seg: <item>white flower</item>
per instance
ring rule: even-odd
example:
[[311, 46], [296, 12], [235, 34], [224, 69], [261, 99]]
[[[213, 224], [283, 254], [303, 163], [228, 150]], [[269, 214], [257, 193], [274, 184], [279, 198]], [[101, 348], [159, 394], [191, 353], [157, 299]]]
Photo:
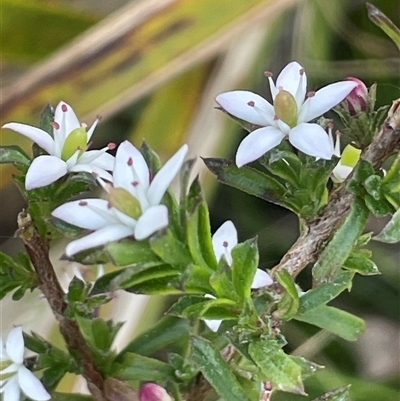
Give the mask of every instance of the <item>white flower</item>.
[[328, 136], [322, 127], [317, 124], [311, 124], [307, 122], [320, 116], [343, 100], [356, 86], [356, 82], [344, 81], [331, 84], [313, 93], [307, 93], [307, 81], [304, 69], [296, 62], [291, 62], [280, 73], [275, 84], [270, 73], [266, 74], [269, 80], [271, 93], [273, 101], [273, 105], [257, 94], [247, 91], [235, 91], [223, 93], [216, 97], [216, 101], [223, 110], [235, 117], [261, 127], [251, 132], [240, 144], [236, 156], [236, 165], [240, 167], [257, 159], [280, 143], [287, 136], [292, 145], [307, 155], [329, 160], [332, 155], [332, 148]]
[[[232, 221], [227, 221], [222, 224], [214, 234], [212, 240], [213, 249], [218, 263], [223, 256], [230, 267], [233, 261], [231, 253], [233, 249], [238, 243], [237, 231]], [[271, 285], [273, 281], [269, 274], [261, 269], [257, 269], [251, 286], [252, 289], [257, 289], [262, 287]], [[222, 321], [217, 319], [205, 319], [205, 322], [212, 331], [217, 331]], [[206, 294], [205, 298], [216, 298], [209, 294]]]
[[6, 124], [1, 127], [13, 130], [31, 139], [44, 150], [49, 154], [47, 155], [41, 155], [33, 160], [27, 172], [25, 184], [26, 189], [29, 190], [49, 185], [65, 175], [69, 172], [84, 172], [95, 173], [107, 180], [111, 180], [111, 176], [106, 170], [112, 170], [114, 162], [114, 157], [106, 152], [109, 149], [113, 149], [116, 145], [110, 144], [105, 148], [101, 150], [96, 150], [86, 151], [93, 133], [98, 121], [97, 119], [88, 131], [80, 123], [72, 108], [64, 102], [61, 102], [56, 106], [53, 125], [53, 139], [48, 133], [41, 129], [29, 125], [11, 122]]
[[41, 401], [50, 400], [51, 396], [45, 389], [43, 385], [37, 377], [23, 365], [24, 343], [21, 326], [17, 326], [9, 332], [5, 345], [0, 337], [0, 350], [1, 354], [0, 359], [0, 393], [3, 393], [3, 401], [19, 401], [21, 390], [29, 398], [36, 401]]
[[142, 240], [168, 225], [168, 210], [166, 206], [160, 204], [162, 198], [170, 184], [178, 172], [182, 165], [188, 149], [187, 145], [183, 145], [175, 154], [159, 171], [151, 181], [148, 166], [141, 153], [129, 141], [124, 141], [119, 147], [117, 151], [113, 173], [113, 184], [103, 184], [108, 193], [108, 199], [89, 199], [73, 201], [62, 205], [54, 210], [52, 215], [71, 224], [94, 232], [77, 240], [70, 242], [66, 248], [66, 255], [70, 256], [84, 250], [98, 246], [130, 236], [134, 236], [136, 240]]

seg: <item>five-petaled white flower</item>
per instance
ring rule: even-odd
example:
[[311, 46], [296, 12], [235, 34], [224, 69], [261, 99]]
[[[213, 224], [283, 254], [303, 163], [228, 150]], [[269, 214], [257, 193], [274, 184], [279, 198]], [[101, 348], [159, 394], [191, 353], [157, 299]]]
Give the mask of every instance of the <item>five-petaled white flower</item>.
[[[228, 220], [219, 227], [212, 237], [212, 241], [213, 249], [218, 262], [223, 256], [230, 267], [233, 261], [231, 253], [232, 249], [238, 244], [238, 240], [237, 231], [232, 221]], [[257, 269], [251, 285], [251, 289], [257, 289], [262, 287], [271, 285], [273, 281], [269, 274], [261, 269]], [[210, 329], [214, 331], [217, 331], [222, 321], [217, 319], [205, 319], [205, 322]], [[211, 294], [206, 294], [206, 298], [214, 298]]]
[[71, 224], [94, 232], [77, 240], [70, 242], [66, 248], [66, 255], [70, 256], [84, 250], [98, 246], [130, 236], [134, 236], [136, 240], [142, 240], [168, 225], [168, 208], [164, 205], [160, 204], [161, 200], [167, 189], [181, 167], [185, 158], [188, 149], [188, 145], [183, 145], [175, 154], [158, 172], [151, 181], [148, 166], [142, 154], [129, 141], [124, 141], [117, 150], [113, 172], [113, 185], [100, 181], [108, 193], [108, 199], [86, 199], [69, 202], [60, 206], [53, 211], [52, 215]]
[[320, 116], [343, 100], [356, 86], [356, 82], [346, 81], [333, 83], [315, 92], [307, 93], [307, 81], [304, 69], [296, 62], [291, 62], [283, 69], [274, 84], [271, 73], [266, 73], [270, 84], [270, 88], [273, 101], [273, 105], [257, 94], [247, 91], [233, 91], [220, 94], [216, 97], [216, 101], [221, 108], [231, 115], [254, 125], [262, 127], [251, 132], [240, 144], [236, 156], [236, 165], [240, 167], [254, 161], [279, 144], [287, 135], [291, 144], [305, 154], [315, 157], [330, 160], [333, 150], [328, 136], [322, 127], [317, 124], [308, 122]]
[[31, 139], [44, 150], [49, 154], [47, 155], [41, 155], [33, 160], [27, 172], [25, 184], [26, 189], [29, 190], [49, 185], [65, 175], [69, 172], [84, 172], [95, 173], [104, 179], [111, 180], [111, 175], [105, 170], [112, 170], [114, 162], [114, 157], [106, 152], [109, 149], [113, 149], [116, 145], [110, 144], [105, 148], [101, 150], [93, 150], [87, 151], [92, 134], [99, 120], [95, 121], [87, 132], [85, 126], [80, 124], [78, 119], [72, 108], [64, 102], [61, 102], [56, 106], [53, 125], [53, 139], [48, 133], [41, 129], [29, 125], [12, 122], [6, 124], [1, 127], [13, 130]]
[[23, 365], [24, 343], [21, 326], [17, 326], [11, 330], [4, 345], [2, 338], [0, 338], [0, 393], [4, 394], [4, 401], [20, 401], [21, 390], [28, 397], [33, 400], [40, 401], [50, 400], [51, 396], [45, 389], [43, 385], [37, 377]]

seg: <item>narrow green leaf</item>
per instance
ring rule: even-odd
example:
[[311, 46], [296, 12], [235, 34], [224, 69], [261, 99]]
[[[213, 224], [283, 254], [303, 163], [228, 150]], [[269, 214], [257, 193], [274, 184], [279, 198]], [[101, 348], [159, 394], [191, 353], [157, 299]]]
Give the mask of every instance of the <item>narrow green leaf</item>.
[[160, 261], [159, 257], [152, 250], [148, 241], [140, 241], [124, 240], [122, 241], [109, 243], [106, 247], [107, 252], [108, 252], [114, 264], [118, 266], [127, 266], [139, 263], [155, 262]]
[[190, 264], [187, 268], [184, 274], [184, 285], [186, 292], [205, 293], [210, 293], [213, 291], [213, 287], [211, 286], [210, 281], [212, 270], [206, 269], [202, 266]]
[[214, 348], [213, 344], [209, 341], [200, 337], [194, 336], [191, 338], [192, 352], [190, 358], [197, 366], [207, 380], [213, 387], [219, 395], [225, 401], [250, 401], [246, 393], [239, 383], [228, 364], [222, 357], [220, 351]]
[[278, 304], [278, 308], [277, 313], [280, 318], [287, 320], [291, 319], [297, 312], [299, 305], [299, 297], [298, 292], [296, 286], [292, 277], [286, 270], [282, 270], [281, 272], [277, 272], [276, 277], [279, 282], [286, 291], [284, 295]]
[[143, 142], [140, 148], [140, 151], [145, 159], [151, 173], [151, 176], [154, 177], [160, 169], [162, 165], [161, 161], [159, 157], [155, 151], [144, 141]]
[[400, 242], [400, 209], [398, 209], [394, 214], [391, 219], [383, 229], [377, 236], [373, 237], [374, 240], [387, 243], [395, 243]]
[[115, 362], [112, 368], [114, 377], [124, 381], [133, 380], [137, 380], [161, 382], [165, 382], [174, 378], [174, 372], [171, 366], [159, 360], [128, 352], [123, 355], [119, 360], [119, 362]]
[[400, 51], [400, 31], [398, 27], [383, 13], [376, 7], [370, 3], [366, 4], [368, 11], [368, 16], [372, 22], [385, 32], [394, 43], [395, 43]]
[[324, 366], [316, 364], [316, 363], [309, 361], [303, 357], [295, 356], [291, 356], [291, 358], [296, 364], [300, 366], [301, 370], [301, 376], [303, 380], [311, 376], [318, 371], [324, 368]]
[[353, 257], [352, 255], [344, 262], [343, 268], [348, 269], [351, 271], [356, 272], [362, 275], [367, 275], [365, 276], [381, 274], [377, 266], [371, 259], [367, 258], [357, 257]]
[[21, 148], [17, 146], [11, 145], [13, 146], [0, 146], [0, 164], [6, 163], [10, 163], [20, 167], [23, 166], [22, 171], [26, 171], [27, 167], [29, 167], [31, 160]]
[[349, 401], [351, 400], [350, 395], [349, 388], [350, 390], [350, 385], [344, 387], [333, 390], [332, 390], [317, 398], [312, 401]]
[[328, 281], [332, 281], [336, 277], [344, 263], [350, 255], [353, 248], [358, 238], [361, 234], [365, 226], [369, 213], [369, 212], [362, 200], [356, 197], [349, 213], [345, 220], [334, 234], [332, 238], [322, 252], [312, 271], [313, 277], [316, 282], [320, 284]]
[[293, 319], [309, 323], [333, 333], [342, 338], [348, 341], [355, 341], [358, 337], [365, 329], [365, 322], [360, 318], [345, 311], [325, 305], [321, 305], [295, 317]]
[[337, 275], [333, 281], [322, 284], [315, 288], [308, 291], [300, 297], [299, 314], [304, 313], [320, 305], [327, 303], [338, 296], [342, 292], [347, 289], [351, 290], [352, 280], [354, 276], [354, 272], [342, 271]]
[[259, 258], [257, 243], [257, 238], [253, 238], [239, 244], [232, 249], [232, 280], [234, 288], [241, 301], [245, 302], [251, 295], [251, 286], [258, 266]]
[[260, 339], [249, 344], [248, 351], [254, 361], [261, 369], [260, 376], [261, 380], [272, 382], [274, 388], [284, 391], [305, 395], [304, 388], [301, 377], [301, 367], [288, 355], [284, 352], [276, 340]]

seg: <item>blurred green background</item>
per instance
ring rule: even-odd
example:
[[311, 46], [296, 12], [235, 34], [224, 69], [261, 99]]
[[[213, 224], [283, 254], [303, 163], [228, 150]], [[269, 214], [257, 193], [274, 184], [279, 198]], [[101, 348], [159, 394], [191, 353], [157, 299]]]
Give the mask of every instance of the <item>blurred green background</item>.
[[[269, 98], [269, 88], [262, 72], [271, 71], [276, 75], [289, 61], [296, 60], [306, 68], [309, 91], [349, 76], [359, 77], [369, 85], [378, 82], [378, 105], [388, 104], [400, 96], [400, 59], [396, 47], [368, 18], [364, 1], [354, 0], [112, 0], [2, 0], [0, 4], [1, 20], [1, 122], [14, 121], [37, 124], [42, 110], [48, 101], [55, 105], [60, 99], [70, 103], [82, 120], [90, 124], [98, 113], [104, 117], [96, 132], [94, 146], [100, 147], [111, 141], [117, 143], [126, 138], [139, 145], [144, 138], [165, 160], [185, 141], [189, 144], [192, 156], [232, 157], [245, 132], [216, 110], [213, 99], [220, 92], [235, 89], [249, 89]], [[374, 258], [382, 272], [381, 276], [357, 277], [351, 293], [342, 294], [335, 303], [367, 320], [367, 330], [357, 343], [348, 343], [305, 324], [289, 323], [285, 329], [289, 344], [286, 351], [302, 355], [326, 366], [325, 370], [305, 383], [311, 399], [326, 390], [352, 382], [352, 401], [395, 401], [400, 399], [400, 290], [400, 262], [399, 247], [372, 243]], [[230, 218], [238, 228], [240, 241], [258, 234], [262, 268], [273, 268], [297, 237], [298, 229], [295, 216], [283, 209], [218, 184], [198, 160], [195, 171], [201, 174], [210, 204], [213, 230]], [[116, 346], [120, 349], [136, 334], [152, 324], [162, 313], [166, 299], [121, 295], [103, 312], [120, 320], [129, 320], [118, 337]], [[2, 333], [7, 332], [12, 324], [24, 323], [24, 328], [56, 336], [51, 315], [43, 301], [37, 301], [38, 294], [34, 294], [18, 306], [8, 298], [2, 301]], [[1, 250], [13, 254], [20, 245], [12, 237], [16, 227], [16, 215], [24, 205], [11, 180], [12, 168], [0, 165], [0, 232]], [[372, 2], [400, 26], [400, 0], [376, 0]], [[29, 150], [30, 142], [10, 131], [1, 131], [0, 144], [17, 144]], [[64, 244], [55, 244], [53, 257], [62, 281], [70, 266], [57, 261]], [[72, 376], [62, 382], [62, 389], [84, 390]], [[367, 230], [379, 232], [385, 223], [371, 218]], [[275, 399], [289, 401], [306, 398], [283, 394]], [[307, 271], [299, 278], [305, 289], [309, 280]]]

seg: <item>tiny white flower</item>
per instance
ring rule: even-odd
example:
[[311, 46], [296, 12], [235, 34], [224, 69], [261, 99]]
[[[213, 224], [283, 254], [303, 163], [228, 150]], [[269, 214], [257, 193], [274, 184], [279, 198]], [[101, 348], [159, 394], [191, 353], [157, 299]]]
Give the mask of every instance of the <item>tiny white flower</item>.
[[188, 149], [188, 145], [183, 145], [164, 165], [151, 181], [148, 165], [140, 152], [130, 142], [124, 141], [119, 147], [116, 154], [113, 175], [113, 185], [100, 181], [108, 193], [108, 199], [86, 199], [69, 202], [60, 206], [53, 211], [52, 215], [72, 225], [93, 231], [92, 233], [69, 243], [66, 248], [66, 255], [71, 256], [81, 251], [98, 246], [130, 236], [134, 236], [136, 240], [142, 240], [149, 237], [157, 231], [168, 226], [168, 208], [164, 205], [160, 204], [161, 200], [183, 163]]
[[307, 81], [305, 72], [301, 65], [296, 62], [291, 62], [280, 73], [275, 84], [272, 78], [272, 74], [266, 73], [270, 84], [270, 88], [273, 101], [273, 105], [257, 94], [247, 91], [233, 91], [220, 94], [216, 97], [216, 101], [223, 110], [235, 117], [261, 127], [251, 132], [240, 144], [236, 156], [236, 165], [240, 167], [257, 159], [270, 150], [280, 144], [283, 139], [287, 136], [292, 145], [307, 155], [329, 160], [332, 155], [332, 150], [328, 135], [321, 126], [308, 122], [320, 116], [343, 100], [356, 86], [356, 82], [344, 81], [331, 84], [315, 92], [307, 93]]
[[[218, 263], [223, 256], [230, 267], [233, 261], [231, 253], [233, 248], [238, 244], [238, 240], [237, 231], [232, 221], [228, 220], [221, 225], [213, 235], [212, 240], [213, 249]], [[261, 269], [257, 269], [251, 286], [252, 289], [257, 289], [266, 286], [271, 285], [273, 281], [269, 274]], [[205, 322], [212, 331], [216, 332], [223, 320], [213, 319], [204, 319]], [[205, 298], [216, 298], [209, 294], [206, 294]]]
[[37, 188], [46, 186], [54, 182], [68, 173], [85, 172], [94, 173], [107, 180], [112, 180], [111, 175], [107, 172], [112, 170], [114, 162], [114, 157], [105, 151], [115, 148], [115, 144], [110, 144], [105, 148], [101, 150], [93, 150], [87, 151], [94, 130], [98, 122], [97, 119], [87, 132], [85, 126], [81, 125], [76, 115], [71, 107], [63, 101], [56, 106], [53, 125], [53, 139], [48, 133], [41, 129], [29, 125], [12, 122], [6, 124], [1, 127], [13, 130], [31, 139], [44, 150], [49, 154], [39, 156], [33, 160], [27, 172], [25, 184], [26, 190], [31, 190]]
[[24, 343], [21, 326], [17, 326], [11, 330], [4, 345], [0, 337], [0, 393], [2, 393], [5, 401], [20, 401], [21, 392], [31, 399], [37, 401], [43, 401], [50, 400], [51, 396], [45, 389], [43, 385], [37, 377], [23, 365]]

